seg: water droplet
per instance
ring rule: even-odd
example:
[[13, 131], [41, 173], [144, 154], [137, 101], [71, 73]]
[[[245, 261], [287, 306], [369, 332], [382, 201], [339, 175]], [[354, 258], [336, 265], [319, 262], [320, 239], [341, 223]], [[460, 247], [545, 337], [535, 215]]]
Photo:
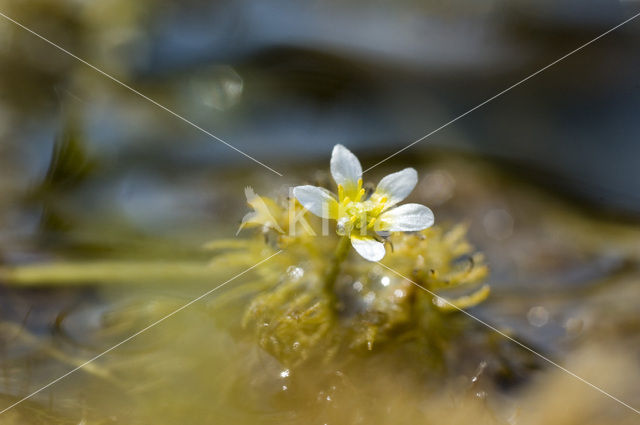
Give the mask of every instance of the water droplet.
[[295, 341], [292, 345], [292, 349], [295, 351], [299, 350], [301, 344], [299, 343], [301, 342]]
[[291, 266], [287, 268], [287, 273], [290, 279], [296, 281], [294, 280], [298, 280], [303, 277], [305, 271], [301, 268], [296, 266]]
[[541, 306], [534, 306], [529, 310], [527, 314], [527, 318], [529, 322], [532, 326], [539, 327], [546, 325], [549, 319], [549, 313], [545, 307]]
[[377, 295], [373, 292], [368, 292], [364, 297], [364, 301], [367, 303], [371, 303], [375, 300], [376, 296]]
[[575, 336], [581, 333], [584, 327], [584, 320], [580, 318], [575, 317], [571, 317], [565, 322], [564, 327], [568, 335]]
[[381, 285], [385, 287], [389, 286], [390, 282], [390, 278], [387, 276], [383, 276], [380, 281]]
[[353, 288], [356, 292], [360, 292], [363, 288], [363, 284], [359, 281], [355, 281], [352, 286]]
[[394, 296], [398, 298], [401, 298], [405, 296], [405, 292], [401, 289], [398, 289], [394, 290]]
[[222, 111], [227, 110], [238, 104], [241, 99], [244, 86], [243, 80], [239, 74], [231, 67], [227, 66], [215, 66], [200, 73], [191, 80], [189, 89], [189, 94], [199, 100], [202, 106], [216, 109]]
[[433, 303], [438, 307], [442, 308], [446, 306], [447, 304], [447, 303], [443, 298], [439, 297], [435, 297], [433, 300]]
[[348, 217], [342, 217], [337, 221], [336, 230], [337, 234], [344, 236], [350, 233], [353, 226]]
[[285, 385], [283, 385], [282, 388], [283, 391], [285, 391], [289, 388]]

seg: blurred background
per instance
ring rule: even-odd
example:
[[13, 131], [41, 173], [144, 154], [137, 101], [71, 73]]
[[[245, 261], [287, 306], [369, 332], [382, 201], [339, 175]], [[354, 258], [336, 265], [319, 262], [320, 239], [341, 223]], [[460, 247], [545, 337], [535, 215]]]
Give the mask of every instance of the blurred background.
[[[422, 136], [631, 16], [640, 8], [639, 2], [606, 0], [428, 1], [373, 2], [207, 1], [59, 1], [0, 2], [0, 11], [265, 163], [277, 169], [312, 158], [325, 158], [335, 142], [344, 144], [365, 158], [365, 168]], [[640, 128], [635, 117], [640, 101], [638, 42], [640, 24], [632, 22], [403, 153], [401, 160], [435, 148], [475, 153], [517, 164], [519, 171], [544, 184], [619, 213], [637, 217], [640, 212]], [[0, 128], [3, 180], [32, 181], [45, 173], [54, 140], [70, 119], [82, 132], [87, 151], [104, 165], [102, 174], [116, 169], [122, 181], [133, 172], [141, 185], [142, 173], [180, 173], [192, 166], [213, 169], [255, 169], [257, 165], [3, 18], [0, 22]]]
[[[249, 184], [266, 196], [293, 184], [324, 179], [332, 146], [339, 142], [355, 152], [367, 168], [639, 12], [640, 1], [592, 0], [306, 1], [23, 0], [0, 0], [1, 12], [283, 174], [278, 176], [0, 16], [0, 263], [11, 265], [69, 259], [206, 259], [200, 248], [206, 240], [233, 235], [246, 209], [242, 189]], [[468, 221], [473, 242], [488, 254], [494, 297], [477, 312], [524, 335], [536, 347], [557, 355], [589, 335], [600, 343], [614, 337], [624, 353], [638, 353], [638, 284], [640, 273], [640, 56], [640, 17], [367, 173], [373, 183], [387, 172], [410, 165], [418, 169], [421, 180], [414, 198], [432, 207], [440, 221]], [[0, 315], [18, 323], [34, 311], [29, 327], [36, 334], [48, 334], [63, 310], [88, 303], [102, 313], [105, 300], [83, 292], [56, 290], [30, 292], [0, 285]], [[80, 335], [92, 335], [94, 323], [88, 320]], [[8, 353], [22, 360], [23, 351]]]

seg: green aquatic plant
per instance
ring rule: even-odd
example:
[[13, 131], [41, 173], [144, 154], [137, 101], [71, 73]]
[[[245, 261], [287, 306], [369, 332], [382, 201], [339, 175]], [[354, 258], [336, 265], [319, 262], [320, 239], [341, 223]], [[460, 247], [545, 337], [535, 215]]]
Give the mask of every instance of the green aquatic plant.
[[[433, 213], [427, 207], [417, 204], [396, 205], [410, 193], [417, 181], [417, 173], [410, 168], [383, 178], [373, 193], [367, 194], [363, 188], [361, 167], [356, 157], [339, 144], [334, 148], [330, 168], [338, 187], [337, 199], [325, 187], [297, 186], [288, 198], [279, 200], [259, 196], [251, 189], [246, 189], [247, 201], [253, 210], [245, 216], [240, 228], [258, 228], [255, 241], [284, 251], [277, 263], [289, 264], [286, 273], [273, 273], [274, 281], [250, 299], [243, 321], [245, 328], [251, 329], [264, 349], [286, 364], [299, 364], [311, 359], [328, 359], [345, 350], [370, 350], [389, 341], [412, 341], [424, 346], [440, 344], [425, 339], [428, 335], [447, 338], [455, 333], [440, 333], [433, 326], [447, 327], [446, 320], [438, 320], [453, 310], [477, 305], [489, 295], [489, 287], [481, 284], [489, 273], [484, 258], [466, 241], [466, 225], [433, 226]], [[435, 292], [466, 289], [470, 290], [446, 301]], [[327, 219], [336, 220], [335, 231], [328, 231]], [[351, 245], [359, 255], [350, 252]]]
[[[281, 265], [287, 259], [295, 263], [282, 274], [274, 274], [271, 284], [260, 285], [264, 290], [251, 296], [242, 324], [252, 331], [263, 348], [286, 364], [295, 365], [310, 359], [328, 360], [343, 350], [371, 351], [378, 345], [392, 341], [412, 341], [426, 347], [435, 341], [428, 341], [429, 334], [454, 338], [456, 333], [438, 333], [448, 327], [447, 318], [454, 309], [451, 304], [463, 309], [478, 304], [489, 295], [488, 285], [478, 285], [486, 278], [488, 271], [481, 254], [476, 254], [465, 239], [466, 225], [457, 225], [444, 229], [438, 226], [416, 233], [392, 235], [387, 242], [394, 247], [381, 264], [372, 263], [348, 253], [337, 274], [328, 263], [333, 248], [331, 244], [286, 239], [286, 244], [296, 246], [295, 250], [285, 251], [278, 260]], [[400, 271], [417, 284], [435, 293], [451, 289], [471, 288], [468, 294], [449, 299], [450, 304], [422, 290], [414, 284], [387, 270], [384, 266]], [[332, 293], [328, 293], [325, 284], [327, 273], [336, 273], [335, 284]], [[435, 322], [442, 329], [432, 329]]]

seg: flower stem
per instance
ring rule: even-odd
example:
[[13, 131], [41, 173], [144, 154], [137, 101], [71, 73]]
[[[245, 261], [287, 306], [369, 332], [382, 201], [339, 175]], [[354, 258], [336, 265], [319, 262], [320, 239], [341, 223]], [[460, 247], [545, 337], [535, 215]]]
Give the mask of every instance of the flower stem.
[[333, 260], [325, 280], [325, 291], [329, 294], [331, 298], [335, 299], [334, 287], [341, 268], [342, 264], [346, 258], [350, 248], [350, 238], [347, 236], [343, 236], [336, 247]]

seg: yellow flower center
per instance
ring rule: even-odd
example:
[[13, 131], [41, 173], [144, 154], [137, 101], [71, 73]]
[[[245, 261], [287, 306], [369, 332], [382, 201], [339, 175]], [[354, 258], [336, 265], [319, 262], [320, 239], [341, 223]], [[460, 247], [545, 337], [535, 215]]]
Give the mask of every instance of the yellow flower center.
[[338, 186], [339, 202], [339, 209], [337, 223], [337, 233], [340, 235], [348, 235], [354, 232], [364, 235], [373, 228], [376, 221], [385, 208], [388, 198], [375, 193], [368, 199], [363, 200], [366, 191], [362, 187], [362, 179], [359, 179], [356, 193], [353, 199], [346, 195], [344, 188], [340, 185]]

